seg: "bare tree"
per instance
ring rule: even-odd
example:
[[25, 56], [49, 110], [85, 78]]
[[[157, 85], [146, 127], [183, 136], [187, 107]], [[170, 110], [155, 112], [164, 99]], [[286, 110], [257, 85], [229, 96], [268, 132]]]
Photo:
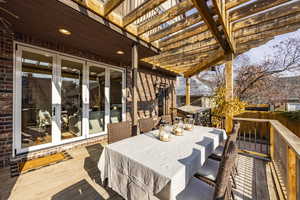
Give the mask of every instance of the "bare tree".
[[247, 100], [252, 99], [256, 96], [259, 97], [259, 96], [264, 97], [269, 96], [269, 99], [274, 99], [275, 96], [279, 98], [284, 92], [280, 93], [280, 88], [278, 84], [274, 84], [278, 78], [282, 73], [298, 71], [300, 70], [300, 38], [289, 38], [272, 47], [276, 50], [275, 51], [274, 55], [270, 57], [266, 57], [264, 61], [260, 64], [256, 65], [243, 65], [238, 68], [236, 72], [237, 74], [236, 79], [235, 92], [236, 96], [243, 100]]
[[[244, 101], [255, 103], [269, 102], [271, 103], [288, 96], [290, 90], [296, 91], [293, 85], [288, 87], [278, 81], [280, 76], [284, 74], [293, 72], [300, 71], [300, 37], [296, 37], [292, 38], [288, 38], [285, 40], [280, 42], [272, 47], [274, 52], [273, 55], [264, 58], [262, 62], [258, 64], [252, 64], [249, 57], [245, 53], [236, 58], [234, 63], [235, 75], [235, 96]], [[199, 73], [195, 78], [207, 85], [213, 89], [224, 86], [225, 84], [224, 66], [216, 66], [212, 76], [211, 72], [205, 72]]]

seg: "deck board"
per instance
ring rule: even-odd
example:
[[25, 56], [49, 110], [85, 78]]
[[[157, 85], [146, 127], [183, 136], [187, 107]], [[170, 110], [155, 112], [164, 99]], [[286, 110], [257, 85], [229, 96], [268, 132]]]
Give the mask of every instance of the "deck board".
[[[82, 200], [93, 200], [98, 199], [121, 200], [122, 198], [112, 190], [111, 190], [100, 185], [100, 174], [97, 168], [97, 164], [104, 145], [98, 144], [97, 144], [86, 147], [80, 147], [67, 152], [74, 158], [69, 160], [62, 162], [20, 175], [20, 176], [12, 178], [10, 176], [10, 172], [8, 168], [0, 169], [0, 182], [6, 187], [0, 187], [0, 199], [26, 200], [43, 199], [59, 200], [63, 199]], [[241, 199], [245, 200], [256, 199], [269, 199], [267, 183], [265, 161], [243, 155], [239, 155], [238, 160], [238, 168], [239, 174], [236, 178], [237, 188], [234, 192], [237, 200]]]
[[268, 187], [266, 168], [266, 161], [249, 156], [243, 155], [239, 155], [238, 160], [238, 176], [236, 177], [237, 187], [234, 191], [235, 196], [236, 200], [259, 200], [263, 199], [266, 200], [270, 199]]

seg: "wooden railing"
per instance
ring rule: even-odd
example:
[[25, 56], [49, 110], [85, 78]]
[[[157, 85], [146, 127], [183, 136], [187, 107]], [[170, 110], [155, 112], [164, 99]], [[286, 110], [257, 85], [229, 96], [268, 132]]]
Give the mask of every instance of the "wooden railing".
[[272, 168], [273, 176], [278, 193], [280, 199], [295, 200], [299, 200], [300, 198], [299, 190], [300, 186], [300, 138], [298, 137], [278, 121], [277, 120], [242, 118], [234, 118], [234, 121], [239, 121], [241, 125], [237, 141], [240, 150], [259, 155], [270, 159]]

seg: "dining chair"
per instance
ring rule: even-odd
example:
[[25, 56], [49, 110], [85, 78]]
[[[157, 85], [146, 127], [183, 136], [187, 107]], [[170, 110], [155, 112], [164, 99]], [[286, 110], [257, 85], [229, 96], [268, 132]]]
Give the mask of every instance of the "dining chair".
[[[230, 178], [230, 174], [232, 170], [233, 160], [234, 159], [233, 154], [231, 154], [224, 157], [224, 161], [220, 164], [220, 169], [217, 176], [216, 181], [217, 182], [206, 182], [199, 179], [195, 177], [191, 178], [188, 185], [187, 186], [176, 198], [178, 200], [218, 200], [222, 199], [223, 200], [229, 200], [231, 196], [234, 200]], [[232, 150], [230, 151], [234, 152], [235, 145], [231, 145]]]
[[143, 119], [139, 119], [139, 128], [141, 133], [145, 133], [151, 131], [155, 128], [155, 122], [153, 118], [145, 118]]
[[210, 157], [211, 158], [217, 160], [219, 160], [219, 162], [226, 153], [225, 149], [227, 148], [231, 140], [232, 141], [235, 143], [237, 139], [238, 131], [239, 133], [240, 123], [235, 123], [230, 135], [228, 137], [224, 144], [219, 145], [214, 151]]
[[163, 115], [162, 117], [161, 115], [161, 120], [162, 120], [169, 124], [172, 124], [172, 119], [171, 115]]
[[[220, 166], [222, 166], [222, 162], [224, 162], [225, 158], [229, 156], [232, 156], [234, 161], [236, 160], [237, 156], [237, 150], [236, 143], [235, 143], [232, 141], [230, 141], [226, 154], [222, 159], [221, 161], [216, 160], [209, 158], [207, 159], [203, 165], [197, 172], [195, 175], [198, 178], [202, 180], [207, 182], [208, 181], [216, 182], [217, 176], [220, 170]], [[232, 171], [231, 176], [233, 180], [232, 180], [235, 184], [234, 175], [234, 171]]]
[[107, 125], [108, 131], [108, 144], [110, 144], [124, 139], [128, 138], [132, 136], [132, 126], [130, 121], [124, 121], [126, 122], [111, 123]]

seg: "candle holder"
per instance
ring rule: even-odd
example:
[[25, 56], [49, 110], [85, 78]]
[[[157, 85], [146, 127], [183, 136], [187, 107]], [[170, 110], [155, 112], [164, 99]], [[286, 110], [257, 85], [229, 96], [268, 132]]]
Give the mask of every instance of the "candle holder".
[[178, 136], [182, 136], [183, 134], [183, 125], [182, 118], [180, 117], [176, 117], [175, 121], [174, 122], [173, 129], [172, 131], [174, 135]]
[[192, 131], [194, 127], [194, 119], [191, 117], [187, 117], [189, 118], [185, 118], [184, 123], [184, 129], [190, 131]]
[[170, 130], [169, 125], [165, 124], [160, 124], [159, 129], [159, 139], [162, 141], [166, 142], [170, 141], [170, 135], [168, 131], [169, 128]]

